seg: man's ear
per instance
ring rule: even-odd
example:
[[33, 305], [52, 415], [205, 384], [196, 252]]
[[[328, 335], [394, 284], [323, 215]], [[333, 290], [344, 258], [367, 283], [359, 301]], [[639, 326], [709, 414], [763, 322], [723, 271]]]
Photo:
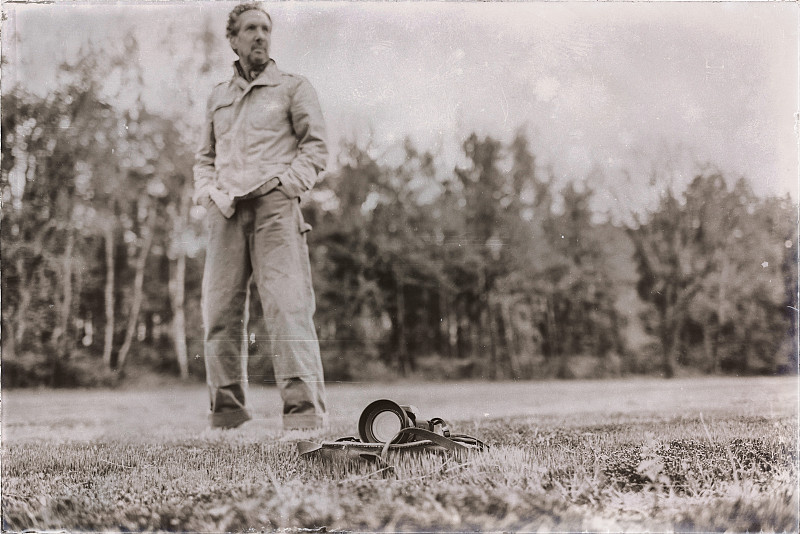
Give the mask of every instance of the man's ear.
[[229, 43], [232, 49], [236, 54], [238, 57], [238, 52], [235, 43], [237, 39], [236, 35], [229, 37]]

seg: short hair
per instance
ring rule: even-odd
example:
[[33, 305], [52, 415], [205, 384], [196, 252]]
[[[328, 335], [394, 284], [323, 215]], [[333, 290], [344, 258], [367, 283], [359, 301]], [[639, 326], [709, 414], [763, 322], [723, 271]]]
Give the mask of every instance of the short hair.
[[238, 34], [238, 24], [240, 15], [246, 11], [255, 10], [263, 12], [267, 17], [271, 25], [273, 23], [270, 15], [262, 6], [259, 2], [251, 2], [238, 5], [231, 10], [228, 17], [226, 28], [226, 38], [230, 39], [230, 38]]

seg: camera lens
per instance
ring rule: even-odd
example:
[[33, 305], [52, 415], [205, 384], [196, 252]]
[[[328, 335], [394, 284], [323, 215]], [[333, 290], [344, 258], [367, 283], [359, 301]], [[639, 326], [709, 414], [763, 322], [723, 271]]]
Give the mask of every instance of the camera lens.
[[[359, 420], [359, 435], [362, 441], [368, 443], [385, 443], [391, 440], [403, 429], [412, 425], [403, 407], [390, 400], [382, 399], [369, 404], [363, 411]], [[393, 441], [397, 443], [402, 442], [403, 436]]]
[[375, 438], [376, 442], [380, 442], [384, 443], [392, 439], [403, 427], [402, 422], [397, 416], [397, 414], [391, 411], [385, 411], [377, 414], [373, 419], [371, 427], [372, 433]]

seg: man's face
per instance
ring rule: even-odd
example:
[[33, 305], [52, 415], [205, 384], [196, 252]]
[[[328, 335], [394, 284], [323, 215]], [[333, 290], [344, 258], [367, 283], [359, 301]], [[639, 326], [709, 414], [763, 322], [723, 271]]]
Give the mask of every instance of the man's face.
[[257, 67], [266, 64], [269, 59], [269, 52], [272, 24], [266, 14], [258, 10], [249, 10], [244, 12], [239, 16], [237, 33], [230, 38], [230, 44], [239, 57], [245, 68]]

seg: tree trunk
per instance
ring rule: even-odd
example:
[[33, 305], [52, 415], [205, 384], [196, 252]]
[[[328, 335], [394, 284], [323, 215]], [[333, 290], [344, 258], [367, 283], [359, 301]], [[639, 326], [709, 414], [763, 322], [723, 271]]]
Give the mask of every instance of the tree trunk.
[[707, 372], [712, 374], [717, 372], [718, 368], [717, 355], [717, 346], [719, 335], [719, 324], [717, 320], [709, 316], [706, 322], [703, 326], [703, 345], [707, 368]]
[[0, 330], [4, 334], [0, 340], [2, 344], [0, 350], [0, 354], [6, 357], [13, 357], [17, 355], [16, 346], [16, 336], [14, 330], [15, 327], [10, 320], [2, 320], [0, 326]]
[[16, 261], [16, 266], [20, 281], [18, 289], [20, 294], [20, 300], [18, 308], [16, 312], [14, 333], [15, 347], [22, 346], [26, 332], [27, 322], [25, 315], [30, 306], [32, 298], [31, 281], [27, 275], [23, 281], [23, 273], [26, 273], [24, 262], [19, 256]]
[[169, 291], [172, 315], [173, 342], [181, 379], [188, 379], [189, 374], [187, 345], [186, 341], [185, 292], [186, 249], [183, 243], [183, 235], [185, 227], [185, 222], [189, 214], [190, 194], [188, 190], [184, 189], [176, 212], [172, 212], [173, 222], [173, 250], [176, 257], [174, 267], [170, 272]]
[[663, 355], [662, 368], [663, 375], [667, 378], [674, 377], [677, 358], [676, 353], [679, 344], [680, 332], [680, 328], [673, 309], [673, 312], [667, 311], [666, 316], [662, 320], [664, 324], [662, 334]]
[[507, 302], [503, 302], [499, 304], [499, 310], [503, 326], [503, 332], [504, 340], [507, 352], [507, 356], [512, 376], [512, 378], [517, 379], [522, 378], [522, 374], [518, 359], [517, 350], [515, 346], [511, 315], [509, 307]]
[[62, 281], [63, 293], [61, 305], [59, 321], [53, 335], [55, 344], [55, 355], [57, 359], [63, 359], [67, 354], [68, 332], [69, 320], [71, 315], [73, 296], [73, 254], [75, 242], [75, 232], [71, 228], [67, 230], [67, 237], [63, 259], [63, 270]]
[[498, 358], [496, 336], [496, 329], [493, 305], [491, 301], [490, 287], [485, 266], [480, 269], [480, 276], [479, 287], [481, 292], [479, 298], [480, 311], [479, 314], [479, 340], [481, 351], [485, 348], [486, 333], [488, 329], [489, 357], [490, 361], [492, 378], [499, 379], [503, 377], [503, 370]]
[[173, 337], [178, 365], [181, 379], [187, 379], [189, 375], [188, 362], [188, 354], [186, 341], [185, 312], [184, 307], [186, 256], [185, 252], [182, 247], [178, 252], [178, 254], [173, 271], [170, 277], [169, 287], [170, 299], [173, 317], [172, 321]]
[[396, 321], [398, 350], [398, 354], [401, 374], [404, 375], [408, 373], [408, 353], [406, 343], [405, 320], [404, 286], [398, 278], [396, 281], [396, 304], [397, 314]]
[[105, 318], [104, 337], [104, 345], [102, 358], [103, 364], [107, 369], [111, 369], [111, 362], [115, 324], [115, 295], [114, 288], [115, 284], [114, 255], [114, 229], [112, 224], [106, 224], [104, 228], [105, 254], [106, 275], [104, 295]]
[[451, 321], [452, 319], [449, 300], [446, 292], [440, 287], [438, 293], [439, 302], [440, 320], [437, 338], [437, 350], [439, 354], [448, 359], [453, 357], [453, 349], [451, 337]]
[[717, 321], [713, 336], [711, 340], [711, 373], [718, 373], [720, 369], [719, 356], [719, 347], [720, 331], [724, 326], [727, 321], [727, 317], [725, 303], [728, 297], [727, 292], [728, 280], [730, 276], [731, 263], [727, 254], [723, 254], [722, 265], [720, 276], [717, 311]]
[[146, 263], [153, 237], [154, 232], [152, 227], [153, 223], [154, 215], [151, 210], [147, 217], [148, 221], [144, 230], [144, 239], [139, 256], [136, 263], [133, 293], [133, 300], [128, 320], [124, 342], [118, 354], [117, 363], [117, 370], [123, 373], [127, 358], [137, 326], [139, 313], [143, 299], [143, 282]]
[[461, 302], [457, 302], [456, 305], [455, 315], [456, 341], [456, 356], [460, 359], [464, 359], [471, 356], [470, 341], [470, 333], [468, 327], [469, 322], [468, 317], [463, 300]]
[[[19, 293], [19, 303], [14, 315], [14, 325], [12, 329], [14, 338], [14, 349], [24, 350], [24, 343], [27, 332], [28, 323], [27, 313], [30, 309], [34, 291], [38, 284], [37, 277], [41, 277], [41, 262], [47, 260], [43, 242], [50, 231], [56, 227], [56, 221], [52, 218], [38, 230], [30, 243], [25, 243], [20, 247], [10, 247], [14, 252], [6, 250], [5, 256], [15, 257], [15, 264], [18, 277], [17, 286]], [[23, 249], [27, 250], [32, 260], [27, 266]]]
[[467, 303], [468, 311], [466, 327], [469, 334], [469, 352], [470, 356], [473, 360], [484, 361], [485, 355], [482, 333], [482, 314], [480, 308], [480, 302], [478, 299], [476, 311], [476, 301], [471, 301]]
[[500, 360], [498, 349], [497, 330], [498, 330], [494, 307], [490, 299], [487, 294], [486, 303], [487, 324], [489, 332], [489, 345], [490, 355], [494, 372], [494, 379], [500, 379], [505, 378], [504, 366]]
[[557, 378], [567, 378], [569, 373], [568, 370], [568, 355], [564, 348], [564, 344], [560, 337], [561, 333], [557, 331], [558, 327], [555, 310], [555, 304], [552, 298], [548, 298], [546, 304], [547, 308], [548, 342], [550, 346], [551, 354], [558, 359], [556, 374]]
[[[746, 375], [750, 373], [751, 363], [752, 349], [749, 348], [753, 346], [752, 341], [751, 328], [744, 328], [744, 333], [741, 353], [741, 368], [739, 372], [740, 375]], [[752, 302], [749, 302], [743, 316], [747, 317], [748, 315], [752, 316], [752, 311], [755, 307]]]
[[447, 301], [447, 354], [449, 358], [456, 358], [460, 357], [458, 350], [458, 342], [459, 336], [457, 304], [447, 293], [446, 297]]

